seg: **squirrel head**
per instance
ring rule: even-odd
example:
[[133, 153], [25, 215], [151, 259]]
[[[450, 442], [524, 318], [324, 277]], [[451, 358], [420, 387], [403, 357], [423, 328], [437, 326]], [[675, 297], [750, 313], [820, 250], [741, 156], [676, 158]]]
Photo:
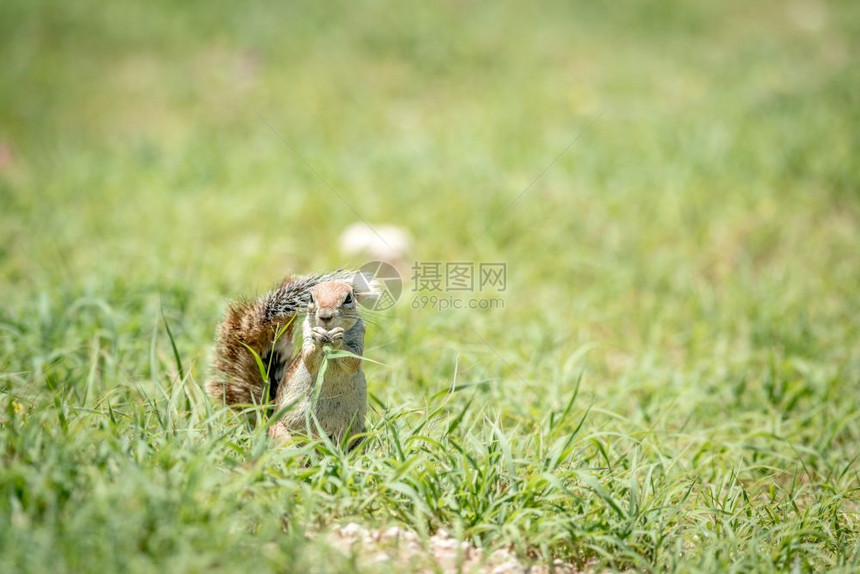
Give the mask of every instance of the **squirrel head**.
[[354, 326], [360, 318], [357, 306], [356, 295], [352, 284], [339, 281], [327, 281], [315, 285], [310, 292], [310, 301], [307, 307], [307, 319], [312, 326], [319, 326], [329, 330], [338, 326], [347, 331]]

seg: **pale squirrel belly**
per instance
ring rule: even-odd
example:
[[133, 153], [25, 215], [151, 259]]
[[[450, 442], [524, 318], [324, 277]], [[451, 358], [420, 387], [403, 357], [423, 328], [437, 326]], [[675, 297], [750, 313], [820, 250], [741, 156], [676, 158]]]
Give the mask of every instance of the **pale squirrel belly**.
[[[234, 303], [230, 308], [218, 331], [213, 378], [205, 387], [211, 396], [235, 407], [261, 403], [267, 388], [276, 412], [286, 408], [284, 415], [269, 431], [273, 437], [286, 438], [292, 435], [317, 435], [320, 428], [336, 444], [353, 447], [360, 441], [349, 437], [364, 432], [366, 411], [366, 383], [360, 359], [363, 353], [365, 327], [358, 312], [357, 299], [371, 296], [375, 293], [356, 292], [355, 273], [341, 271], [328, 274], [287, 279], [276, 289], [256, 301]], [[302, 345], [300, 353], [292, 354], [293, 342], [298, 329], [297, 318], [302, 311], [306, 315], [301, 323]], [[270, 383], [266, 387], [250, 346], [269, 367]], [[331, 357], [326, 361], [326, 349], [348, 352], [350, 356]], [[318, 389], [317, 380], [325, 362], [325, 371]]]

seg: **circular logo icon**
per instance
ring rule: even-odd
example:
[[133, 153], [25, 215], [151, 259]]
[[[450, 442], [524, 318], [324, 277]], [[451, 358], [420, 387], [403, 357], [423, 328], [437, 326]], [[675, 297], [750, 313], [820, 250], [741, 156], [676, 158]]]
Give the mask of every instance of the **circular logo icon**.
[[387, 262], [381, 261], [372, 261], [361, 266], [353, 282], [358, 291], [372, 294], [372, 296], [358, 298], [360, 306], [375, 311], [384, 311], [394, 306], [402, 292], [402, 280], [396, 268]]

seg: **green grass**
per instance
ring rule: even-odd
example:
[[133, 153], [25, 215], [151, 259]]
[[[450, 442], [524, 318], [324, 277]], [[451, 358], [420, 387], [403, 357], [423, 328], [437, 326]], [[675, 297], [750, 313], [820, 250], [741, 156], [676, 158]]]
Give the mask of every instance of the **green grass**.
[[[383, 2], [314, 4], [32, 2], [13, 0], [0, 6], [0, 144], [6, 149], [0, 179], [0, 571], [351, 571], [356, 557], [337, 557], [315, 532], [354, 520], [369, 527], [403, 526], [426, 536], [442, 527], [482, 548], [513, 547], [523, 562], [545, 563], [557, 558], [595, 569], [738, 571], [860, 570], [860, 64], [860, 11], [856, 2], [641, 2], [520, 5], [447, 2], [408, 8]], [[275, 128], [364, 218], [406, 226], [416, 238], [413, 260], [506, 262], [509, 269], [504, 311], [414, 311], [408, 291], [396, 309], [373, 316], [366, 353], [372, 404], [367, 448], [345, 456], [322, 443], [281, 448], [202, 396], [215, 326], [230, 297], [261, 293], [289, 271], [308, 272], [363, 264], [338, 253], [337, 235], [357, 217], [259, 119]], [[601, 110], [605, 114], [484, 235], [478, 236]]]

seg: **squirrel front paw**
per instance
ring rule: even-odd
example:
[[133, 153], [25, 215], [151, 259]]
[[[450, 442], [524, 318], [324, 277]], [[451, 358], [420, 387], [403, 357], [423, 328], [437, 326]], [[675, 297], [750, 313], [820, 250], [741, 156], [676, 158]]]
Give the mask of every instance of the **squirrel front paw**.
[[315, 345], [318, 346], [325, 344], [330, 344], [334, 347], [338, 348], [342, 346], [344, 337], [344, 329], [341, 327], [336, 327], [330, 330], [327, 330], [321, 327], [317, 326], [311, 330], [311, 337]]
[[329, 342], [336, 348], [340, 348], [343, 344], [344, 334], [344, 329], [341, 327], [337, 327], [328, 331]]
[[327, 343], [332, 343], [329, 335], [329, 331], [321, 327], [317, 326], [312, 329], [311, 333], [311, 337], [314, 343], [318, 346]]

